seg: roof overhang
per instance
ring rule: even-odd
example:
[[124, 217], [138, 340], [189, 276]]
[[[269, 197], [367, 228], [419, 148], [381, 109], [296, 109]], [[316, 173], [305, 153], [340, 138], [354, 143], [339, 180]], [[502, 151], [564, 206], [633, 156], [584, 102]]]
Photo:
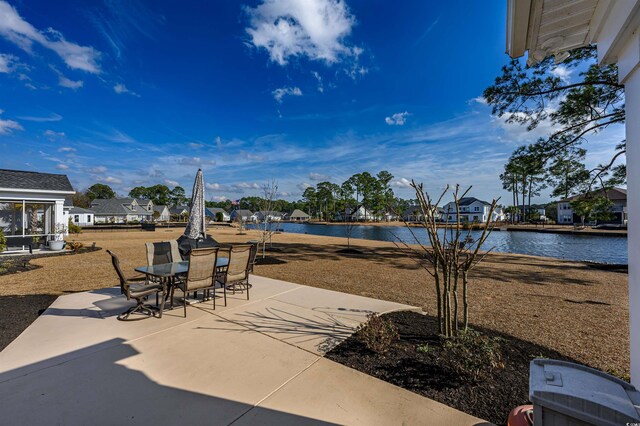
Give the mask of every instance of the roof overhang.
[[76, 191], [63, 191], [55, 190], [33, 189], [9, 188], [0, 188], [0, 192], [26, 193], [43, 194], [50, 195], [48, 194], [63, 195], [74, 195]]
[[[624, 83], [627, 77], [640, 63], [640, 40], [631, 36], [640, 28], [640, 0], [507, 0], [507, 52], [513, 59], [522, 56], [528, 51], [528, 64], [532, 65], [554, 54], [557, 64], [567, 58], [570, 50], [589, 45], [596, 45], [598, 50], [598, 61], [600, 65], [618, 63], [619, 69], [619, 82]], [[629, 48], [628, 40], [635, 39], [638, 46], [631, 46], [635, 55], [625, 55], [623, 50]]]

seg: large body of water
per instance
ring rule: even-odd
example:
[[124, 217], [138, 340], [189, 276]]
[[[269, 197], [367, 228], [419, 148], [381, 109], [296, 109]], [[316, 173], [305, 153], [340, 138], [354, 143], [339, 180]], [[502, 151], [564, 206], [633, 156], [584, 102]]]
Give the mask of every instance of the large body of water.
[[[496, 252], [524, 254], [579, 261], [589, 261], [605, 263], [627, 264], [627, 237], [598, 236], [565, 234], [507, 231], [494, 231], [489, 237], [484, 246], [485, 250], [493, 247]], [[360, 225], [352, 227], [351, 238], [385, 241], [393, 241], [399, 239], [408, 243], [416, 243], [408, 228], [402, 227], [393, 227]], [[341, 225], [320, 225], [289, 223], [279, 223], [278, 228], [286, 232], [338, 237], [345, 237], [345, 227]], [[428, 243], [428, 239], [423, 228], [411, 228], [422, 243]], [[471, 235], [477, 239], [481, 232], [474, 231]]]

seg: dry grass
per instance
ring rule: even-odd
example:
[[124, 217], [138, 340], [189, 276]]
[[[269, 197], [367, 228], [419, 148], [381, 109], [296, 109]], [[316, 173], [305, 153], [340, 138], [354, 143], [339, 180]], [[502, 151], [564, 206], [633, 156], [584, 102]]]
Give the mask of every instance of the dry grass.
[[[629, 372], [628, 315], [628, 290], [626, 274], [595, 270], [579, 263], [528, 256], [494, 254], [473, 271], [470, 287], [470, 316], [473, 323], [497, 330], [559, 351], [568, 356], [600, 369], [614, 369], [622, 373]], [[256, 266], [255, 274], [312, 286], [421, 306], [430, 314], [435, 314], [433, 280], [399, 249], [391, 243], [352, 239], [352, 244], [363, 251], [363, 255], [343, 255], [336, 252], [345, 246], [345, 239], [301, 234], [274, 234], [274, 250], [269, 255], [283, 262], [279, 264]], [[0, 277], [0, 295], [60, 294], [117, 285], [116, 277], [105, 250], [81, 255], [34, 259], [33, 263], [44, 267], [33, 271]], [[110, 249], [120, 256], [123, 269], [133, 274], [133, 267], [145, 264], [144, 242], [176, 239], [182, 231], [160, 229], [155, 232], [106, 232], [81, 234], [76, 239], [89, 245], [95, 241], [99, 247]], [[211, 229], [214, 238], [222, 242], [243, 242], [257, 237], [256, 231], [247, 231], [247, 235], [237, 235], [235, 229]]]

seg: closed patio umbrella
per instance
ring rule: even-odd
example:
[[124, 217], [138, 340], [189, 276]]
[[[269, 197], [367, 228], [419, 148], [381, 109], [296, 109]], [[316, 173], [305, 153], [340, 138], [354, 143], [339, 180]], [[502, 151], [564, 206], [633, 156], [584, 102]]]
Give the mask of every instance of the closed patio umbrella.
[[203, 174], [201, 169], [199, 169], [196, 176], [193, 188], [190, 213], [188, 222], [183, 235], [178, 238], [179, 249], [183, 257], [186, 257], [193, 248], [212, 247], [219, 245], [211, 236], [206, 234], [205, 200]]

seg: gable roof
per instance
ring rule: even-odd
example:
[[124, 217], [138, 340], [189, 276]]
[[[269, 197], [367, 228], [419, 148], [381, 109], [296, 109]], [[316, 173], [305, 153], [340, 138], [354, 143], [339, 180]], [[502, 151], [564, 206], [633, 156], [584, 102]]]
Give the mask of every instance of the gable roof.
[[[616, 188], [618, 187], [605, 190], [601, 189], [592, 191], [587, 194], [592, 195], [597, 195], [604, 196], [610, 200], [627, 200], [627, 190], [622, 188]], [[567, 202], [572, 201], [583, 196], [584, 195], [577, 195], [568, 198], [559, 200], [559, 202]]]
[[168, 211], [167, 206], [163, 205], [154, 205], [153, 208], [154, 213], [156, 211], [162, 214], [166, 208]]
[[0, 188], [20, 190], [31, 190], [54, 191], [73, 193], [75, 192], [67, 176], [62, 174], [56, 174], [0, 169]]
[[485, 201], [477, 199], [478, 198], [472, 197], [464, 197], [459, 200], [459, 205], [462, 206], [467, 206], [472, 204], [475, 202], [479, 202], [485, 205], [490, 206], [491, 204]]
[[188, 206], [172, 206], [167, 208], [169, 209], [169, 210], [172, 215], [179, 215], [186, 211], [188, 213], [190, 210]]
[[288, 216], [293, 217], [310, 217], [310, 215], [299, 209], [296, 209]]
[[91, 209], [98, 215], [125, 215], [129, 214], [140, 215], [151, 215], [153, 214], [144, 208], [138, 205], [136, 200], [132, 198], [113, 198], [111, 199], [94, 199], [91, 204]]
[[252, 212], [249, 210], [244, 209], [240, 209], [238, 210], [234, 210], [231, 212], [231, 216], [237, 216], [237, 215], [249, 217], [253, 216], [253, 212]]
[[227, 215], [228, 217], [229, 213], [227, 211], [222, 208], [214, 207], [210, 207], [212, 208], [207, 208], [205, 209], [205, 213], [207, 213], [207, 212], [213, 215], [214, 216], [219, 212], [223, 213], [223, 215]]
[[78, 207], [72, 207], [70, 210], [70, 214], [92, 214], [96, 213], [92, 210]]

